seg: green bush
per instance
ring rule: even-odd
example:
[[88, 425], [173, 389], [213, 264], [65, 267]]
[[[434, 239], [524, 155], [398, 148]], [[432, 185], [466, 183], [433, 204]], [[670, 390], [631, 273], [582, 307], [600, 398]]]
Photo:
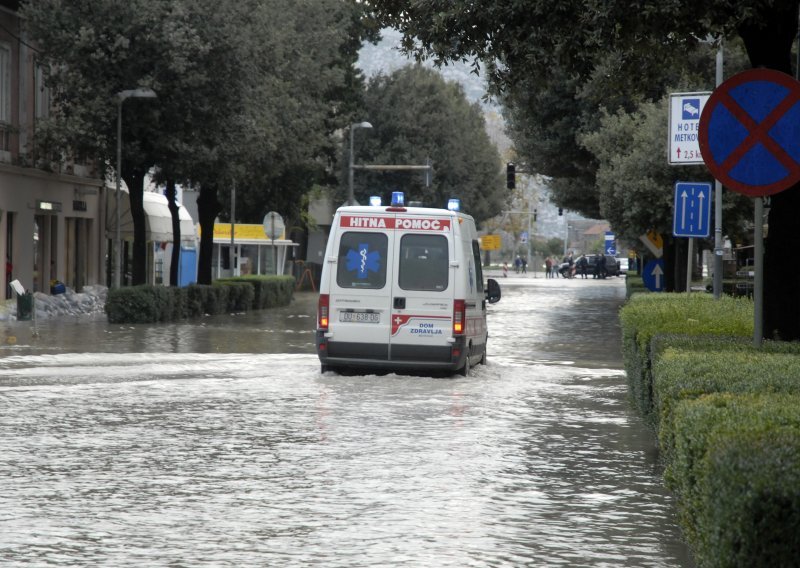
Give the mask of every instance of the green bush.
[[[665, 482], [678, 498], [679, 521], [689, 542], [698, 550], [703, 547], [708, 532], [716, 530], [710, 525], [700, 526], [706, 512], [704, 508], [717, 506], [712, 502], [708, 502], [700, 490], [702, 486], [703, 464], [709, 451], [715, 447], [720, 436], [737, 437], [740, 432], [766, 430], [782, 427], [791, 427], [800, 432], [800, 396], [780, 394], [756, 394], [736, 395], [728, 393], [715, 393], [694, 399], [684, 400], [676, 404], [674, 414], [674, 449], [665, 471]], [[774, 483], [784, 483], [778, 477]]]
[[[220, 280], [210, 286], [193, 284], [184, 288], [145, 285], [110, 289], [105, 308], [110, 323], [146, 323], [172, 321], [206, 315], [215, 315], [238, 312], [245, 312], [259, 306], [259, 309], [288, 305], [291, 301], [294, 289], [294, 281], [292, 277], [250, 277], [246, 279], [232, 279]], [[255, 301], [256, 294], [260, 294], [258, 306]]]
[[626, 297], [629, 298], [634, 294], [641, 293], [649, 293], [649, 291], [644, 284], [642, 278], [638, 275], [634, 273], [628, 273], [626, 276]]
[[742, 351], [695, 352], [667, 349], [653, 366], [654, 412], [661, 451], [667, 461], [671, 461], [677, 424], [673, 411], [680, 401], [716, 392], [751, 394], [784, 393], [789, 394], [800, 394], [800, 358], [797, 354], [767, 353], [756, 351]]
[[278, 276], [270, 275], [266, 276], [256, 275], [242, 277], [221, 279], [216, 281], [218, 283], [246, 283], [253, 287], [253, 298], [252, 303], [253, 309], [265, 309], [287, 305], [290, 303], [293, 296], [295, 282], [293, 276]]
[[249, 283], [240, 281], [227, 281], [223, 283], [215, 283], [215, 290], [217, 293], [217, 309], [223, 311], [218, 313], [236, 313], [249, 311], [253, 308], [255, 291], [253, 286]]
[[104, 308], [110, 323], [143, 323], [160, 321], [164, 304], [168, 303], [165, 294], [151, 286], [144, 285], [131, 287], [110, 289]]
[[702, 536], [694, 549], [700, 566], [741, 566], [766, 568], [796, 566], [800, 557], [800, 443], [800, 430], [795, 427], [773, 427], [763, 424], [750, 429], [738, 428], [730, 433], [722, 433], [709, 439], [709, 452], [700, 467], [698, 486], [698, 533]]
[[622, 331], [622, 350], [631, 398], [645, 417], [651, 412], [652, 388], [650, 343], [655, 335], [667, 333], [695, 336], [752, 337], [753, 323], [753, 306], [751, 301], [743, 298], [736, 299], [725, 296], [717, 300], [707, 294], [661, 293], [657, 294], [634, 294], [619, 312]]

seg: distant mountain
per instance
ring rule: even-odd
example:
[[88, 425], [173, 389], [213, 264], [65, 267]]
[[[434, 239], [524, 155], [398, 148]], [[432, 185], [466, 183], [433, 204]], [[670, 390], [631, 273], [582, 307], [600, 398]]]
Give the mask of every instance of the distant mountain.
[[[357, 65], [364, 73], [366, 77], [370, 78], [380, 73], [389, 74], [404, 66], [415, 63], [413, 58], [407, 57], [400, 52], [399, 47], [401, 43], [401, 33], [396, 30], [389, 28], [381, 31], [382, 39], [378, 44], [374, 45], [368, 43], [364, 45], [359, 53], [359, 59]], [[468, 100], [479, 103], [488, 111], [500, 112], [497, 104], [491, 101], [487, 102], [482, 99], [487, 94], [486, 81], [484, 74], [476, 75], [470, 65], [461, 63], [452, 63], [437, 69], [446, 80], [460, 84], [464, 90]], [[435, 65], [428, 61], [423, 64], [428, 67], [436, 69]]]

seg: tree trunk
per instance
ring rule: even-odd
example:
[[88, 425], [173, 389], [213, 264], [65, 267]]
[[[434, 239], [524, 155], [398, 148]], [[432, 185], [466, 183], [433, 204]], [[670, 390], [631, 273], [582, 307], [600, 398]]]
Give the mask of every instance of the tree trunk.
[[122, 173], [129, 190], [131, 216], [132, 216], [134, 238], [132, 250], [132, 285], [146, 284], [147, 275], [147, 265], [146, 221], [143, 204], [143, 195], [144, 173], [133, 171], [127, 173]]
[[181, 247], [181, 237], [179, 211], [179, 206], [176, 202], [176, 188], [174, 180], [168, 178], [166, 186], [166, 195], [172, 219], [173, 247], [172, 246], [169, 280], [169, 285], [174, 287], [179, 285], [178, 279]]
[[[796, 185], [772, 197], [769, 218], [769, 228], [765, 247], [763, 305], [763, 331], [766, 338], [789, 341], [800, 339], [800, 280], [800, 272], [793, 267], [791, 260], [800, 248], [800, 233], [796, 229], [797, 215], [800, 210], [800, 186]], [[791, 74], [791, 47], [797, 31], [799, 0], [773, 2], [772, 7], [764, 9], [759, 21], [740, 27], [739, 34], [743, 38], [752, 67], [765, 67]]]
[[216, 218], [221, 210], [221, 206], [217, 198], [217, 192], [216, 187], [202, 186], [197, 200], [198, 208], [198, 214], [201, 231], [200, 247], [198, 265], [198, 276], [197, 280], [198, 284], [203, 284], [210, 285], [212, 280], [213, 239], [214, 229], [214, 222]]

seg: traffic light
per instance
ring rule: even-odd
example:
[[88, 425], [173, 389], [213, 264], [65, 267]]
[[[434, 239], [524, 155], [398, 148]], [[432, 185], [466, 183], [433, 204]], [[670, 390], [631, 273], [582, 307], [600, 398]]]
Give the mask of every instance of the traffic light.
[[558, 211], [558, 215], [561, 216], [563, 215], [563, 208], [560, 208], [559, 206]]
[[509, 162], [506, 164], [507, 184], [507, 189], [515, 189], [515, 165], [513, 162]]

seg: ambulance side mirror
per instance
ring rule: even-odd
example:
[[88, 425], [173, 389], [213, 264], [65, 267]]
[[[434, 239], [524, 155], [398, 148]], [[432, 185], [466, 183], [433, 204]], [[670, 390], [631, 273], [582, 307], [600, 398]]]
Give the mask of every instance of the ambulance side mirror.
[[488, 279], [487, 282], [486, 294], [486, 298], [490, 303], [494, 303], [498, 302], [501, 298], [501, 290], [499, 285], [497, 281], [493, 279]]

